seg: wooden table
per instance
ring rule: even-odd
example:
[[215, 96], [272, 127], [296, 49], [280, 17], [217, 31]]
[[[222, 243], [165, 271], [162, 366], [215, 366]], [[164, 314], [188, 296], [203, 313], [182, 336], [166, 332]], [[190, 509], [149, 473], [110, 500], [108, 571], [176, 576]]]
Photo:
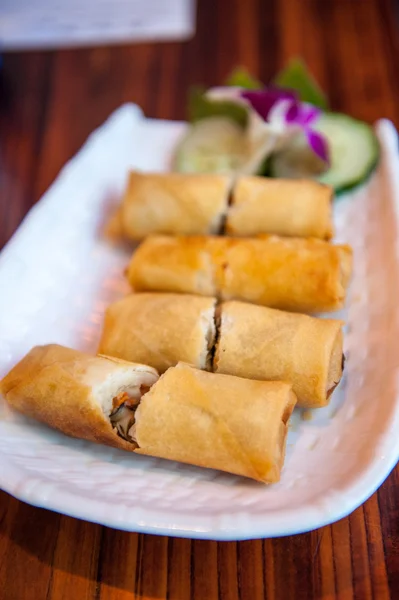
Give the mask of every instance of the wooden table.
[[[0, 247], [8, 240], [32, 204], [37, 201], [56, 176], [63, 164], [78, 150], [90, 132], [123, 102], [136, 101], [150, 117], [184, 119], [187, 88], [193, 83], [218, 84], [235, 64], [244, 64], [264, 81], [268, 81], [291, 55], [302, 55], [331, 99], [332, 107], [371, 122], [384, 115], [399, 125], [398, 33], [393, 7], [388, 0], [238, 0], [234, 1], [199, 0], [196, 38], [186, 43], [143, 44], [49, 52], [14, 53], [5, 55], [2, 77], [0, 124], [1, 146]], [[225, 543], [198, 541], [124, 533], [28, 506], [0, 491], [0, 598], [6, 600], [155, 598], [212, 600], [216, 598], [233, 600], [339, 598], [370, 599], [399, 598], [399, 471], [397, 467], [377, 493], [349, 517], [314, 532], [286, 538]]]

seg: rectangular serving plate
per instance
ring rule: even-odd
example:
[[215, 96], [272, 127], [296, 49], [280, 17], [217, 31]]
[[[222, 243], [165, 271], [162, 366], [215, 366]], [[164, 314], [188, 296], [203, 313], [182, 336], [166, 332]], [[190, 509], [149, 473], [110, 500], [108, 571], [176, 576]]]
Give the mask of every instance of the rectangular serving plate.
[[[389, 121], [379, 121], [376, 126], [382, 152], [381, 164], [368, 184], [334, 202], [335, 240], [353, 245], [355, 262], [347, 309], [336, 316], [346, 320], [345, 352], [347, 360], [345, 374], [329, 406], [306, 415], [296, 410], [290, 427], [286, 461], [281, 481], [270, 487], [232, 475], [135, 455], [70, 438], [14, 413], [0, 399], [0, 487], [23, 501], [83, 519], [126, 530], [179, 536], [225, 540], [279, 536], [307, 531], [330, 523], [353, 511], [379, 487], [399, 458], [399, 396], [398, 392], [399, 324], [396, 300], [399, 296], [398, 253], [399, 162], [396, 130]], [[78, 154], [64, 168], [51, 188], [31, 211], [0, 256], [0, 377], [34, 345], [56, 342], [94, 353], [97, 348], [105, 306], [129, 292], [123, 273], [131, 252], [105, 241], [103, 231], [106, 220], [119, 201], [130, 168], [161, 172], [169, 169], [174, 146], [187, 126], [183, 123], [146, 119], [136, 105], [123, 105], [92, 135]]]

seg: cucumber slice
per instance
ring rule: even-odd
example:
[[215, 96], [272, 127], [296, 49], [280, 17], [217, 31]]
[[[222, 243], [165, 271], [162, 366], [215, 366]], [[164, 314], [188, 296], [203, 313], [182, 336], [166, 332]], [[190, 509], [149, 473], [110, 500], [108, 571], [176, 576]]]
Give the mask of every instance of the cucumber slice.
[[185, 173], [249, 174], [260, 173], [264, 168], [265, 160], [270, 153], [272, 141], [265, 137], [255, 142], [249, 138], [245, 130], [229, 119], [221, 117], [210, 117], [193, 124], [178, 145], [175, 154], [173, 164], [174, 170]]
[[285, 150], [275, 155], [271, 161], [271, 175], [275, 177], [288, 178], [314, 178], [323, 183], [330, 185], [338, 192], [347, 190], [365, 181], [378, 163], [379, 155], [379, 145], [373, 129], [367, 124], [340, 113], [325, 113], [319, 119], [316, 128], [325, 135], [329, 143], [331, 155], [331, 166], [326, 171], [322, 162], [311, 150], [307, 145], [305, 138], [301, 135]]
[[320, 158], [315, 155], [308, 145], [304, 135], [301, 133], [294, 138], [290, 140], [289, 146], [278, 152], [270, 157], [269, 166], [269, 176], [278, 178], [293, 179], [320, 178], [326, 170], [326, 166]]
[[221, 117], [209, 117], [192, 125], [177, 147], [173, 165], [175, 170], [185, 173], [214, 173], [229, 174], [236, 171], [245, 159], [246, 151], [246, 139], [244, 129], [229, 119]]

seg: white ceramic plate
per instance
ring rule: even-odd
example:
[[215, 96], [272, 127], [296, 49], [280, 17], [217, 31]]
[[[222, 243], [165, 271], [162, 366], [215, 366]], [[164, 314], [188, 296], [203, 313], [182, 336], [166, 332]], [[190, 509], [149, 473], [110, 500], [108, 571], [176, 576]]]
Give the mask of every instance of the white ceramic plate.
[[[299, 411], [294, 415], [288, 440], [288, 453], [281, 482], [269, 487], [234, 476], [135, 455], [69, 438], [11, 412], [0, 399], [0, 487], [26, 502], [120, 529], [200, 538], [237, 539], [284, 535], [306, 531], [333, 522], [352, 511], [374, 492], [395, 465], [399, 456], [399, 420], [398, 369], [399, 357], [397, 212], [399, 203], [397, 136], [392, 124], [382, 120], [376, 125], [383, 152], [381, 165], [369, 184], [335, 203], [337, 240], [353, 244], [356, 264], [345, 318], [348, 323], [345, 342], [347, 358], [345, 375], [329, 407], [313, 412], [312, 420], [303, 420]], [[185, 124], [145, 119], [135, 105], [124, 105], [93, 135], [74, 159], [63, 170], [55, 183], [29, 215], [0, 256], [0, 377], [34, 345], [55, 342], [90, 351], [96, 350], [105, 306], [128, 291], [122, 273], [129, 252], [114, 248], [101, 238], [104, 221], [120, 195], [130, 166], [148, 170], [167, 170], [172, 149]]]

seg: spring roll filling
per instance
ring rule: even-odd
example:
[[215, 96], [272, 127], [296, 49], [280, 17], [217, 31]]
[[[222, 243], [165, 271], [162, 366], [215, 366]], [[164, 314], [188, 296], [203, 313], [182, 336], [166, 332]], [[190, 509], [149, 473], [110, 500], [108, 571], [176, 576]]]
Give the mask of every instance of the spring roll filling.
[[206, 362], [208, 371], [213, 372], [215, 371], [215, 365], [217, 350], [219, 344], [221, 324], [222, 306], [220, 302], [216, 302], [213, 318], [213, 334], [212, 338], [208, 340], [208, 347], [207, 360]]
[[210, 235], [224, 235], [225, 229], [229, 207], [231, 205], [232, 199], [233, 180], [231, 180], [226, 191], [223, 207], [220, 213], [216, 215], [214, 220], [210, 226]]
[[122, 404], [110, 414], [110, 420], [113, 427], [121, 438], [129, 442], [134, 443], [134, 439], [130, 436], [129, 432], [135, 421], [135, 411], [138, 405], [139, 404], [134, 405], [130, 404], [130, 400]]
[[211, 234], [222, 235], [226, 235], [226, 226], [228, 217], [229, 209], [232, 205], [233, 201], [233, 191], [234, 181], [232, 178], [228, 187], [224, 205], [224, 209], [217, 217], [214, 224], [211, 227]]
[[148, 382], [121, 390], [116, 395], [112, 397], [112, 406], [109, 413], [109, 418], [112, 426], [119, 437], [137, 446], [134, 434], [135, 417], [136, 411], [143, 397], [149, 390], [154, 381], [148, 377]]

